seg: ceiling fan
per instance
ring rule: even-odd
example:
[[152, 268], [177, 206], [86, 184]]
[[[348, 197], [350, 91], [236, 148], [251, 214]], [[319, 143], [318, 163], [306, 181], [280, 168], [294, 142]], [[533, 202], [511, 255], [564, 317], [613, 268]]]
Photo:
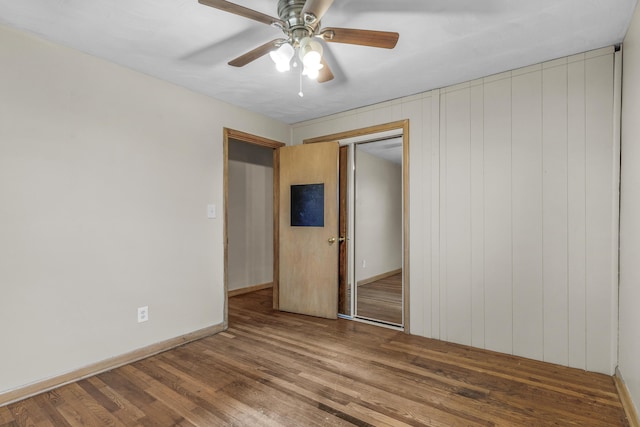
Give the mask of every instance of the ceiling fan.
[[303, 74], [321, 83], [331, 81], [334, 77], [328, 65], [322, 56], [323, 51], [322, 44], [315, 39], [319, 39], [331, 43], [342, 43], [390, 49], [394, 48], [400, 35], [395, 32], [391, 32], [332, 27], [322, 28], [320, 21], [334, 0], [278, 0], [278, 18], [273, 17], [225, 0], [198, 0], [201, 4], [251, 19], [278, 28], [284, 33], [285, 37], [272, 40], [230, 61], [229, 66], [242, 67], [259, 58], [269, 53], [276, 64], [277, 70], [286, 71], [290, 69], [291, 61], [297, 49], [299, 58], [303, 65]]

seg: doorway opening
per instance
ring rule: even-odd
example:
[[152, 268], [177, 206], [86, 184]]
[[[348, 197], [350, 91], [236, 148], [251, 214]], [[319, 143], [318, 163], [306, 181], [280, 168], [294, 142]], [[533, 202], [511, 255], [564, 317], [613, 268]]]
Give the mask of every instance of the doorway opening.
[[[305, 140], [304, 143], [340, 141], [340, 168], [343, 172], [340, 182], [340, 227], [338, 236], [329, 239], [328, 245], [344, 240], [344, 250], [339, 258], [340, 283], [337, 290], [341, 298], [336, 298], [336, 303], [340, 301], [338, 309], [343, 317], [409, 331], [409, 166], [408, 162], [409, 138], [409, 120], [397, 122]], [[356, 234], [356, 185], [356, 158], [377, 157], [368, 148], [375, 148], [376, 143], [387, 145], [386, 149], [401, 148], [401, 191], [396, 184], [396, 195], [400, 195], [401, 207], [401, 228], [394, 238], [374, 235], [381, 229], [373, 227], [374, 232], [361, 231]], [[280, 310], [280, 258], [281, 174], [280, 150], [285, 144], [246, 133], [224, 128], [224, 246], [225, 326], [228, 326], [228, 293], [237, 294], [237, 284], [231, 285], [235, 289], [230, 289], [230, 259], [229, 241], [234, 238], [229, 225], [229, 206], [230, 194], [229, 180], [230, 158], [230, 144], [245, 143], [268, 148], [273, 155], [273, 191], [272, 218], [261, 218], [273, 222], [273, 256], [272, 283], [257, 283], [246, 288], [269, 286], [273, 287], [273, 309]], [[360, 245], [360, 253], [371, 244], [358, 242], [356, 235], [370, 235], [386, 246], [400, 234], [400, 268], [383, 267], [383, 273], [366, 273], [356, 276], [356, 247]], [[362, 299], [367, 300], [366, 289], [367, 284], [394, 279], [400, 303], [395, 306], [396, 317], [391, 318], [368, 314], [366, 305], [358, 304], [358, 290]], [[363, 271], [377, 255], [364, 255], [364, 268], [361, 258], [359, 264]], [[372, 298], [378, 302], [391, 298], [380, 295], [379, 290], [383, 283], [378, 283], [378, 296]], [[360, 211], [367, 213], [367, 207], [359, 207]], [[374, 214], [369, 217], [378, 215], [379, 210], [374, 207]], [[268, 208], [262, 212], [268, 216]], [[382, 199], [374, 197], [374, 202]]]
[[228, 324], [228, 297], [268, 288], [274, 288], [273, 306], [277, 309], [277, 256], [278, 238], [277, 211], [277, 181], [278, 173], [277, 148], [286, 144], [265, 138], [230, 129], [225, 128], [223, 141], [224, 147], [224, 267], [225, 308], [224, 316], [225, 328]]
[[346, 239], [345, 251], [339, 257], [339, 316], [409, 331], [409, 191], [409, 166], [408, 161], [409, 139], [409, 120], [397, 122], [305, 140], [305, 144], [329, 141], [340, 141], [340, 236]]
[[352, 215], [354, 226], [354, 317], [384, 323], [399, 327], [403, 327], [402, 284], [402, 136], [395, 134], [353, 144], [353, 189], [354, 207]]

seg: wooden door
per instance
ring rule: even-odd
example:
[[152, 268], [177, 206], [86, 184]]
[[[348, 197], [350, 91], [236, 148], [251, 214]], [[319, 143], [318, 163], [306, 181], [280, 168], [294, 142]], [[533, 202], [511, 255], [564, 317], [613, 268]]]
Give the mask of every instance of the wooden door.
[[279, 186], [280, 199], [279, 204], [280, 227], [279, 233], [279, 310], [327, 318], [337, 318], [338, 300], [338, 153], [338, 142], [328, 142], [293, 146], [279, 148], [280, 173]]
[[347, 207], [348, 185], [348, 146], [341, 146], [339, 150], [339, 242], [338, 287], [339, 291], [338, 304], [338, 313], [344, 315], [351, 316], [351, 293], [348, 282], [348, 247], [346, 238], [348, 230], [348, 224], [347, 219], [348, 211]]

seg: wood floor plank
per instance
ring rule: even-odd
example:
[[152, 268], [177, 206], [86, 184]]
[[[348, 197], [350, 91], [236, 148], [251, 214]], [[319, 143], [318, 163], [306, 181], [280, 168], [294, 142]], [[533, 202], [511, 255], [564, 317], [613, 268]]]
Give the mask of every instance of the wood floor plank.
[[5, 407], [0, 407], [0, 426], [7, 425], [10, 423], [14, 423], [14, 417], [12, 411], [8, 406], [3, 406]]
[[[518, 372], [512, 371], [508, 373], [496, 371], [487, 366], [478, 368], [475, 362], [465, 363], [450, 356], [449, 360], [424, 360], [420, 363], [432, 370], [446, 370], [455, 375], [468, 377], [470, 372], [481, 376], [483, 383], [487, 385], [493, 384], [493, 388], [499, 388], [502, 384], [511, 383], [508, 396], [503, 396], [512, 406], [517, 407], [522, 411], [526, 412], [530, 404], [530, 395], [535, 392], [538, 407], [537, 412], [544, 412], [547, 406], [559, 405], [556, 416], [560, 417], [564, 416], [597, 425], [598, 421], [607, 426], [608, 418], [612, 413], [618, 413], [620, 409], [620, 403], [617, 396], [604, 391], [600, 388], [588, 390], [573, 384], [549, 378], [543, 375], [533, 374], [528, 370]], [[591, 413], [588, 406], [580, 413], [567, 412], [558, 404], [562, 402], [570, 403], [577, 402], [590, 402], [592, 401], [598, 402], [598, 411]], [[607, 385], [610, 378], [602, 376], [605, 385]], [[498, 392], [494, 392], [492, 396], [496, 397]], [[527, 373], [524, 377], [517, 376]]]
[[[512, 384], [509, 389], [508, 401], [513, 405], [518, 405], [522, 410], [526, 410], [532, 392], [536, 392], [536, 399], [541, 404], [552, 405], [561, 401], [585, 401], [594, 400], [603, 405], [611, 405], [617, 413], [620, 405], [618, 401], [603, 399], [597, 396], [602, 390], [597, 390], [593, 393], [589, 394], [572, 390], [570, 384], [565, 388], [558, 384], [554, 385], [544, 384], [543, 379], [532, 376], [525, 378], [517, 378], [512, 374], [508, 375], [487, 369], [478, 368], [464, 364], [458, 360], [438, 359], [417, 359], [412, 363], [437, 372], [448, 371], [452, 378], [460, 378], [479, 377], [485, 386], [495, 389], [508, 381]], [[605, 414], [607, 406], [600, 406], [601, 411], [596, 414], [580, 413], [573, 416], [577, 419], [588, 419], [592, 422]], [[559, 415], [565, 411], [560, 410]], [[488, 396], [488, 393], [483, 393]]]
[[50, 420], [45, 408], [45, 407], [37, 404], [35, 399], [27, 399], [27, 400], [20, 402], [12, 408], [15, 417], [20, 425], [36, 425], [46, 427], [56, 427], [55, 420]]
[[224, 332], [7, 406], [0, 409], [0, 426], [68, 427], [105, 426], [167, 426], [200, 427], [224, 425], [252, 426], [538, 426], [629, 427], [611, 377], [531, 360], [408, 335], [398, 331], [345, 320], [330, 320], [277, 312], [271, 309], [270, 289], [231, 298], [229, 302], [229, 329]]
[[112, 415], [108, 409], [103, 406], [82, 388], [78, 382], [59, 388], [60, 394], [64, 399], [69, 409], [68, 413], [73, 413], [73, 417], [78, 425], [95, 425], [119, 427], [125, 427], [117, 418]]
[[143, 372], [134, 364], [121, 367], [124, 374], [138, 387], [145, 390], [149, 394], [169, 408], [183, 419], [195, 425], [208, 425], [223, 424], [224, 421], [210, 412], [198, 406], [197, 403], [175, 390], [175, 386], [170, 383], [162, 384]]
[[[379, 397], [378, 390], [388, 384], [393, 383], [396, 378], [388, 377], [383, 369], [377, 371], [375, 367], [362, 360], [356, 360], [352, 354], [344, 358], [349, 363], [334, 362], [327, 366], [327, 354], [334, 358], [338, 354], [331, 352], [322, 354], [321, 348], [314, 349], [312, 344], [303, 344], [304, 350], [296, 349], [291, 350], [284, 346], [280, 347], [274, 344], [277, 336], [266, 334], [271, 338], [272, 345], [267, 341], [259, 343], [264, 353], [260, 356], [247, 356], [260, 367], [270, 363], [274, 370], [278, 360], [294, 351], [296, 355], [295, 360], [290, 360], [284, 372], [276, 372], [278, 379], [296, 381], [288, 377], [286, 370], [297, 372], [317, 366], [329, 380], [338, 385], [351, 375], [371, 376], [376, 378], [369, 385], [355, 384], [374, 397]], [[416, 403], [424, 406], [432, 404], [434, 412], [442, 412], [437, 416], [433, 416], [432, 423], [437, 419], [443, 420], [443, 425], [450, 425], [462, 418], [466, 419], [469, 425], [489, 425], [482, 417], [484, 412], [478, 410], [474, 415], [468, 414], [451, 416], [451, 411], [441, 411], [441, 400], [452, 397], [443, 395], [438, 398], [430, 397]], [[415, 396], [419, 396], [419, 390], [413, 388], [413, 381], [409, 381], [404, 387], [392, 389], [386, 398], [391, 403], [399, 407], [411, 408], [414, 404]], [[353, 400], [354, 396], [341, 396], [335, 388], [331, 390], [333, 403], [339, 403], [346, 398]], [[242, 354], [243, 350], [239, 348], [235, 348], [233, 353], [237, 355]], [[317, 390], [313, 393], [319, 396], [323, 395], [323, 390]], [[354, 382], [350, 381], [348, 385], [342, 386], [341, 390], [349, 386], [353, 387]], [[261, 336], [253, 336], [260, 341], [265, 339]], [[307, 383], [306, 388], [310, 388], [312, 383]], [[306, 378], [310, 381], [315, 381], [309, 377]], [[216, 358], [221, 357], [217, 353]], [[330, 372], [334, 374], [332, 378]], [[233, 330], [238, 333], [237, 329]]]
[[[358, 350], [345, 348], [344, 358], [349, 358], [349, 366], [343, 365], [339, 366], [335, 366], [333, 370], [339, 378], [331, 379], [337, 383], [341, 380], [340, 376], [345, 377], [345, 375], [341, 372], [350, 368], [353, 372], [353, 366], [358, 366], [362, 373], [367, 372], [371, 372], [383, 383], [394, 383], [394, 379], [400, 378], [392, 376], [398, 374], [394, 372], [390, 378], [384, 370], [390, 367], [382, 362], [380, 369], [370, 363], [372, 358], [381, 359], [374, 356], [368, 355], [357, 361], [357, 356]], [[298, 354], [301, 357], [311, 358], [303, 361], [304, 365], [300, 369], [316, 364], [321, 365], [328, 356], [335, 357], [338, 353], [323, 353], [321, 349], [314, 349], [310, 343], [304, 346], [308, 352]], [[408, 396], [420, 392], [412, 387], [416, 378], [415, 374], [403, 388], [402, 393], [392, 389], [393, 394], [398, 395], [402, 394]], [[276, 342], [278, 337], [272, 334], [263, 334], [259, 339], [264, 339], [264, 335], [268, 337], [271, 342]], [[476, 411], [476, 417], [481, 417], [484, 415], [483, 410], [480, 409]], [[278, 354], [268, 356], [272, 360], [277, 360]], [[464, 389], [469, 390], [472, 386], [469, 385]], [[287, 348], [283, 348], [283, 351], [288, 352]], [[378, 388], [384, 385], [376, 384]], [[417, 370], [412, 370], [414, 375]], [[457, 386], [464, 385], [460, 382]], [[439, 404], [436, 400], [435, 405]], [[449, 396], [441, 397], [443, 399]], [[355, 383], [352, 380], [351, 384]]]
[[372, 320], [376, 320], [396, 325], [402, 325], [402, 272], [369, 283], [363, 284], [357, 286], [356, 308], [356, 316]]
[[412, 345], [393, 341], [382, 346], [392, 350], [400, 350], [406, 353], [422, 357], [428, 360], [435, 360], [472, 369], [480, 373], [489, 371], [492, 375], [510, 379], [554, 390], [562, 390], [569, 393], [573, 390], [575, 395], [582, 396], [581, 390], [588, 390], [592, 394], [599, 395], [602, 403], [609, 403], [619, 407], [619, 400], [616, 390], [610, 386], [603, 389], [599, 388], [604, 383], [608, 386], [611, 378], [594, 374], [587, 376], [593, 380], [590, 386], [582, 387], [577, 379], [586, 377], [582, 375], [567, 381], [567, 377], [580, 371], [555, 365], [543, 364], [536, 367], [536, 361], [528, 361], [527, 365], [515, 364], [520, 358], [514, 357], [505, 364], [496, 363], [497, 360], [510, 358], [506, 355], [490, 354], [489, 352], [477, 353], [470, 357], [453, 354], [449, 352], [445, 353], [425, 348], [417, 348]]
[[145, 425], [141, 420], [145, 418], [145, 413], [103, 382], [96, 376], [86, 380], [86, 382], [90, 384], [104, 396], [108, 400], [96, 399], [105, 402], [105, 407], [110, 410], [113, 410], [113, 415], [115, 416], [127, 426], [134, 426], [136, 427]]
[[[388, 378], [384, 369], [376, 373], [376, 367], [369, 364], [364, 359], [356, 361], [353, 357], [353, 350], [351, 354], [351, 359], [348, 365], [336, 364], [331, 367], [325, 365], [327, 354], [322, 354], [321, 348], [315, 349], [312, 344], [304, 344], [305, 351], [295, 350], [297, 354], [296, 361], [291, 361], [290, 369], [301, 370], [316, 366], [324, 370], [324, 374], [331, 370], [336, 377], [329, 380], [337, 384], [350, 375], [345, 373], [357, 366], [361, 376], [371, 372], [381, 384], [373, 383], [378, 387], [383, 387], [385, 383], [393, 383], [395, 378]], [[257, 339], [266, 340], [262, 346], [267, 363], [275, 363], [287, 353], [286, 347], [282, 349], [282, 353], [278, 353], [278, 348], [270, 350], [269, 340], [273, 343], [277, 342], [277, 336], [269, 334], [264, 334]], [[401, 387], [402, 393], [395, 389], [390, 391], [396, 400], [401, 396], [407, 400], [396, 402], [396, 406], [411, 406], [414, 394], [419, 392], [413, 389], [413, 378]], [[477, 419], [471, 417], [469, 421], [477, 421], [484, 425], [482, 421], [483, 411], [478, 410], [475, 415]], [[440, 396], [440, 400], [434, 400], [434, 411], [446, 396]], [[344, 387], [340, 387], [342, 391], [347, 387], [354, 388], [354, 382], [352, 381]], [[263, 364], [266, 360], [260, 360], [253, 358], [258, 364]], [[278, 377], [286, 377], [286, 372], [279, 372]], [[241, 350], [236, 348], [233, 354], [238, 354]], [[334, 395], [333, 401], [341, 400]], [[423, 406], [429, 399], [420, 402]], [[310, 377], [305, 377], [310, 381], [315, 381]], [[355, 387], [363, 387], [357, 383]], [[331, 356], [337, 356], [335, 352]], [[316, 394], [322, 393], [316, 390]], [[375, 393], [375, 389], [370, 392]]]
[[[147, 362], [143, 361], [136, 364], [139, 369], [156, 380], [164, 384], [172, 384], [172, 389], [197, 405], [199, 410], [204, 410], [225, 422], [258, 425], [264, 425], [269, 424], [268, 419], [264, 419], [264, 414], [228, 397], [226, 393], [219, 393], [215, 390], [209, 388], [207, 384], [161, 361]], [[238, 415], [242, 416], [238, 420]]]
[[[325, 425], [325, 419], [332, 408], [322, 405], [319, 398], [315, 400], [309, 398], [300, 390], [295, 382], [281, 381], [278, 377], [278, 370], [282, 373], [282, 369], [270, 363], [268, 367], [260, 364], [254, 351], [247, 351], [236, 347], [232, 353], [221, 347], [216, 346], [205, 351], [229, 369], [241, 372], [246, 381], [263, 393], [272, 395], [271, 403], [278, 406], [282, 402], [287, 402], [293, 411], [298, 411], [306, 417], [302, 420], [304, 425]], [[343, 425], [339, 419], [334, 419], [331, 425]], [[263, 383], [269, 387], [262, 387]]]

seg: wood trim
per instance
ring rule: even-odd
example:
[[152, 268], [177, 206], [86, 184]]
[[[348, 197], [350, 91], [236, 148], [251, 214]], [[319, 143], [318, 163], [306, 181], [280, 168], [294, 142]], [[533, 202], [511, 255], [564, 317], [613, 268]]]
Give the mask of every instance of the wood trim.
[[405, 123], [408, 130], [408, 119], [394, 122], [347, 131], [302, 140], [304, 144], [337, 141], [343, 139], [352, 138], [360, 136], [388, 131], [396, 129], [405, 129]]
[[402, 121], [403, 137], [403, 229], [404, 234], [403, 239], [403, 247], [404, 251], [403, 256], [403, 324], [405, 333], [410, 333], [410, 263], [410, 173], [410, 158], [409, 154], [410, 142], [410, 138], [409, 119]]
[[[349, 146], [341, 146], [339, 150], [339, 223], [338, 238], [343, 239], [348, 235], [348, 174], [348, 168]], [[346, 240], [339, 240], [338, 284], [339, 291], [338, 300], [338, 314], [351, 315], [351, 302], [348, 279], [348, 243]]]
[[280, 275], [279, 264], [279, 254], [280, 218], [280, 152], [278, 149], [274, 149], [273, 156], [274, 173], [273, 180], [274, 189], [273, 190], [273, 232], [274, 244], [273, 253], [273, 283], [272, 304], [272, 308], [279, 311], [279, 279]]
[[613, 379], [624, 410], [626, 416], [629, 423], [630, 427], [640, 427], [640, 418], [634, 404], [628, 389], [618, 368], [616, 368], [615, 376], [614, 374]]
[[232, 297], [261, 290], [268, 289], [273, 287], [273, 283], [263, 283], [265, 284], [260, 284], [242, 288], [237, 289], [228, 291], [228, 297]]
[[228, 326], [228, 212], [229, 182], [229, 153], [229, 130], [225, 128], [223, 131], [223, 200], [224, 207], [223, 222], [223, 290], [225, 297], [224, 296], [223, 313], [223, 319], [225, 330]]
[[228, 139], [233, 139], [248, 143], [249, 143], [275, 149], [286, 145], [284, 143], [267, 138], [228, 128], [224, 128], [225, 134]]
[[363, 279], [357, 282], [357, 286], [360, 286], [375, 282], [398, 274], [402, 273], [402, 268], [399, 269], [383, 273], [380, 274], [369, 278]]
[[67, 373], [41, 381], [0, 394], [0, 407], [25, 399], [61, 386], [81, 380], [149, 357], [197, 340], [222, 332], [226, 327], [222, 324], [218, 324], [157, 343], [111, 358], [107, 359]]
[[229, 195], [228, 180], [228, 147], [230, 139], [260, 146], [273, 149], [274, 153], [273, 177], [274, 185], [273, 193], [274, 193], [273, 213], [274, 219], [274, 229], [273, 256], [274, 260], [273, 275], [273, 308], [278, 310], [279, 306], [278, 302], [279, 252], [279, 209], [277, 201], [279, 200], [279, 165], [278, 148], [286, 146], [286, 144], [278, 141], [237, 130], [224, 127], [223, 130], [223, 163], [224, 219], [223, 231], [224, 261], [224, 293], [225, 297], [224, 308], [224, 326], [228, 328], [228, 298], [230, 297], [228, 287], [228, 199]]
[[399, 129], [403, 129], [403, 241], [403, 325], [405, 333], [410, 333], [410, 242], [410, 223], [409, 219], [410, 205], [410, 164], [409, 147], [410, 143], [409, 132], [410, 119], [406, 119], [398, 121], [343, 132], [302, 140], [306, 144], [333, 141]]

